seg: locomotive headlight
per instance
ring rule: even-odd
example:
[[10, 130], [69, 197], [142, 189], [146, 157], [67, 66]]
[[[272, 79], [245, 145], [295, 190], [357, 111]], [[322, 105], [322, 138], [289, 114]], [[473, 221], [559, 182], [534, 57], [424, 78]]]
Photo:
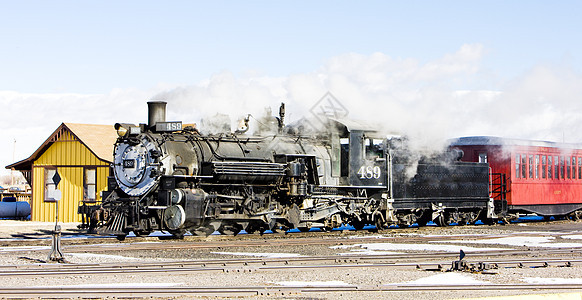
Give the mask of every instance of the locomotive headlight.
[[119, 137], [123, 137], [127, 134], [128, 130], [124, 127], [120, 127], [117, 129], [117, 133]]
[[130, 135], [137, 135], [141, 133], [141, 128], [132, 124], [128, 124], [116, 123], [114, 127], [116, 130], [119, 137], [124, 137]]

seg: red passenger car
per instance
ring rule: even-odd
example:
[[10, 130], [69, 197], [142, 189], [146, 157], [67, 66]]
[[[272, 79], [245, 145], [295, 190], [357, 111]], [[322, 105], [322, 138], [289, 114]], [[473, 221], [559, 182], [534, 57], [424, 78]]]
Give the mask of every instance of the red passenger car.
[[582, 217], [582, 144], [572, 144], [481, 136], [460, 138], [452, 142], [451, 146], [464, 151], [463, 161], [489, 163], [492, 173], [499, 173], [505, 176], [506, 189], [507, 209], [510, 217], [520, 213], [534, 213], [544, 216], [569, 216], [577, 219]]

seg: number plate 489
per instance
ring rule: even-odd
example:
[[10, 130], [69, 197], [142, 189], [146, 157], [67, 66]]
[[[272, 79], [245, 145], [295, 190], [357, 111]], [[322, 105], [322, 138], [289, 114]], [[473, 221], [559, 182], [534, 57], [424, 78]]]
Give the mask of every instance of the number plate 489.
[[358, 174], [360, 179], [379, 179], [381, 176], [381, 168], [378, 166], [361, 166], [357, 173]]

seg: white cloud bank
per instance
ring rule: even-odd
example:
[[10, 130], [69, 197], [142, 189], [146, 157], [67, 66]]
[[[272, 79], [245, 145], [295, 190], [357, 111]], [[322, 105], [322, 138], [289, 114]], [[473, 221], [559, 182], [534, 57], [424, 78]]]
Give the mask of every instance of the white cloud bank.
[[16, 161], [28, 157], [61, 122], [112, 124], [116, 122], [147, 123], [147, 108], [145, 101], [159, 99], [168, 101], [168, 119], [189, 122], [199, 122], [201, 118], [223, 113], [230, 115], [233, 121], [249, 113], [258, 118], [264, 113], [265, 106], [276, 112], [280, 103], [285, 102], [287, 106], [287, 120], [292, 121], [307, 115], [314, 104], [328, 91], [344, 104], [351, 117], [379, 122], [389, 131], [408, 134], [421, 145], [437, 144], [448, 138], [469, 135], [491, 135], [572, 142], [582, 141], [582, 100], [582, 75], [567, 67], [546, 65], [532, 66], [532, 70], [509, 82], [501, 82], [481, 65], [486, 54], [483, 45], [469, 44], [434, 61], [420, 62], [413, 58], [394, 58], [384, 53], [362, 54], [350, 53], [331, 58], [317, 70], [283, 77], [251, 76], [237, 77], [227, 71], [216, 74], [205, 81], [187, 86], [157, 86], [150, 90], [120, 89], [101, 95], [57, 94], [28, 94], [0, 90], [0, 166], [4, 167], [12, 162], [14, 139], [16, 139]]

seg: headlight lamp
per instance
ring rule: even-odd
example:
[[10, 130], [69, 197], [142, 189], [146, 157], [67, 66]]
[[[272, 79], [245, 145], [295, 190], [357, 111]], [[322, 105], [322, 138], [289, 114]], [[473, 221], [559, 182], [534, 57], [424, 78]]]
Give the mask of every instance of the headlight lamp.
[[114, 127], [119, 137], [126, 137], [130, 135], [137, 135], [141, 133], [141, 128], [132, 124], [128, 124], [116, 123]]

